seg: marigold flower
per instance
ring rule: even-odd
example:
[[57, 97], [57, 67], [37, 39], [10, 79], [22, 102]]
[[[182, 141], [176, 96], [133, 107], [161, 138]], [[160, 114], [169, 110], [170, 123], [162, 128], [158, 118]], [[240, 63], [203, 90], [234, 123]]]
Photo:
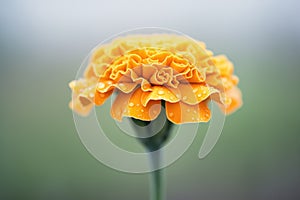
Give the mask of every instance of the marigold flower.
[[94, 105], [102, 105], [110, 96], [116, 90], [117, 96], [111, 108], [111, 114], [113, 118], [121, 121], [123, 116], [127, 116], [146, 121], [154, 120], [161, 113], [161, 102], [165, 101], [166, 116], [172, 122], [177, 124], [193, 122], [208, 122], [211, 116], [210, 110], [208, 104], [211, 99], [219, 103], [223, 111], [227, 114], [231, 113], [237, 109], [242, 105], [241, 92], [237, 87], [238, 79], [233, 73], [234, 68], [232, 63], [224, 55], [214, 56], [212, 52], [206, 49], [204, 43], [194, 41], [182, 36], [157, 34], [159, 35], [136, 35], [121, 37], [115, 40], [110, 44], [103, 45], [94, 51], [84, 75], [83, 79], [72, 81], [69, 85], [73, 92], [73, 96], [70, 106], [73, 110], [83, 115], [87, 115]]

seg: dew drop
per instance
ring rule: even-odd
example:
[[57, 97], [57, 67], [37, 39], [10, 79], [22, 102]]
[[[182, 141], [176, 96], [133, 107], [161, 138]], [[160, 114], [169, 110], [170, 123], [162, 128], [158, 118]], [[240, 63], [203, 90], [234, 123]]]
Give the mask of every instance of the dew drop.
[[187, 96], [185, 96], [184, 95], [183, 100], [187, 100]]
[[136, 106], [140, 106], [140, 104], [136, 104]]
[[133, 107], [134, 105], [133, 101], [132, 103], [131, 101], [129, 104], [130, 107]]
[[158, 93], [159, 95], [163, 95], [164, 93], [164, 91], [163, 90], [159, 90]]
[[196, 95], [200, 98], [202, 95], [200, 94]]
[[142, 110], [141, 108], [141, 112], [144, 112], [143, 108]]
[[193, 122], [195, 119], [193, 116], [192, 118], [191, 118]]
[[169, 115], [171, 117], [175, 116], [174, 115], [174, 113], [170, 112]]
[[179, 98], [182, 96], [178, 94], [177, 95], [176, 93], [176, 97]]
[[105, 94], [101, 93], [100, 96], [100, 97], [104, 98], [102, 97], [105, 97]]
[[203, 94], [206, 94], [208, 92], [205, 90], [204, 89]]
[[94, 93], [90, 93], [89, 96], [89, 97], [93, 98], [94, 97]]
[[197, 111], [196, 110], [193, 111], [196, 115]]
[[118, 86], [122, 89], [126, 89], [127, 88], [125, 84], [123, 83], [119, 83]]
[[99, 89], [103, 89], [105, 86], [105, 84], [101, 82], [99, 84], [98, 82], [98, 87]]

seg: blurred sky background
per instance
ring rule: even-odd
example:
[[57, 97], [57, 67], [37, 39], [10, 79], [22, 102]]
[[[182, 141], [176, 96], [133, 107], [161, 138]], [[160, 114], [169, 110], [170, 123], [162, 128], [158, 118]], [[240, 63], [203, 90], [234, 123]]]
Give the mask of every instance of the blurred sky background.
[[283, 199], [296, 200], [300, 199], [300, 116], [299, 95], [300, 49], [300, 1], [284, 0], [261, 0], [245, 1], [229, 0], [195, 1], [191, 0], [177, 1], [121, 1], [111, 0], [107, 1], [21, 0], [1, 0], [0, 5], [0, 89], [1, 93], [0, 114], [0, 199], [7, 200], [29, 199], [34, 200], [101, 199], [105, 200], [126, 199], [148, 199], [148, 178], [147, 174], [135, 175], [115, 171], [101, 164], [89, 154], [79, 140], [68, 105], [71, 94], [67, 84], [73, 79], [82, 61], [94, 46], [112, 35], [128, 29], [147, 26], [164, 27], [177, 30], [206, 43], [209, 48], [217, 54], [224, 53], [235, 63], [235, 72], [240, 78], [240, 87], [243, 92], [244, 106], [238, 112], [227, 118], [223, 133], [213, 152], [203, 160], [199, 160], [197, 156], [203, 137], [201, 133], [188, 151], [174, 164], [167, 168], [168, 184], [167, 193], [168, 199], [177, 200], [185, 199], [194, 200], [204, 199], [211, 200], [250, 200]]

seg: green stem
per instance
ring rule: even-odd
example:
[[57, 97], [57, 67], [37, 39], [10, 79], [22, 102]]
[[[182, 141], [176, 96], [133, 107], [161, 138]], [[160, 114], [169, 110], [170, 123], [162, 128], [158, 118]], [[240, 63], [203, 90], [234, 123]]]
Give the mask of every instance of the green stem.
[[[158, 118], [153, 121], [151, 125], [149, 121], [144, 121], [132, 118], [131, 117], [133, 125], [137, 125], [138, 127], [134, 126], [136, 130], [138, 136], [141, 131], [145, 131], [149, 136], [154, 129], [152, 128], [156, 126], [156, 123], [163, 119], [166, 119], [165, 123], [161, 130], [156, 134], [152, 136], [145, 138], [138, 138], [141, 143], [149, 153], [149, 160], [151, 167], [154, 171], [150, 173], [151, 184], [150, 187], [151, 191], [150, 195], [150, 200], [165, 200], [165, 188], [164, 171], [161, 165], [162, 161], [163, 161], [162, 156], [162, 150], [160, 149], [168, 139], [172, 130], [174, 124], [166, 118], [165, 112], [161, 112]], [[144, 129], [137, 128], [142, 126]], [[164, 101], [162, 105], [164, 107]]]
[[159, 167], [161, 160], [161, 151], [157, 151], [157, 152], [149, 154], [150, 159], [150, 163], [154, 169], [158, 169], [149, 174], [150, 176], [150, 200], [164, 200], [165, 198], [165, 189], [164, 170], [159, 168]]

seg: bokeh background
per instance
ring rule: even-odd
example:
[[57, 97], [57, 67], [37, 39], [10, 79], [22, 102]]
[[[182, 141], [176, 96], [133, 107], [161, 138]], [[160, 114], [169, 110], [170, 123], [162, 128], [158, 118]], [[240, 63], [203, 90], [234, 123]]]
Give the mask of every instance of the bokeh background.
[[188, 151], [175, 163], [167, 168], [167, 199], [178, 200], [185, 199], [230, 200], [235, 199], [250, 200], [283, 199], [296, 200], [300, 199], [300, 116], [299, 95], [300, 49], [300, 3], [296, 0], [261, 0], [245, 1], [229, 0], [195, 1], [191, 0], [177, 1], [121, 1], [111, 0], [107, 1], [19, 0], [1, 0], [0, 5], [0, 193], [0, 200], [53, 200], [62, 200], [101, 199], [105, 200], [126, 199], [148, 199], [148, 174], [135, 175], [119, 172], [102, 165], [89, 154], [81, 143], [75, 129], [71, 112], [67, 106], [71, 95], [67, 83], [75, 77], [76, 72], [84, 58], [95, 45], [113, 34], [136, 27], [151, 26], [165, 27], [180, 31], [196, 39], [206, 42], [207, 46], [217, 54], [224, 53], [234, 62], [237, 74], [240, 78], [240, 87], [243, 91], [244, 105], [235, 115], [227, 117], [222, 136], [211, 154], [203, 160], [199, 160], [197, 156], [203, 137], [201, 132]]

